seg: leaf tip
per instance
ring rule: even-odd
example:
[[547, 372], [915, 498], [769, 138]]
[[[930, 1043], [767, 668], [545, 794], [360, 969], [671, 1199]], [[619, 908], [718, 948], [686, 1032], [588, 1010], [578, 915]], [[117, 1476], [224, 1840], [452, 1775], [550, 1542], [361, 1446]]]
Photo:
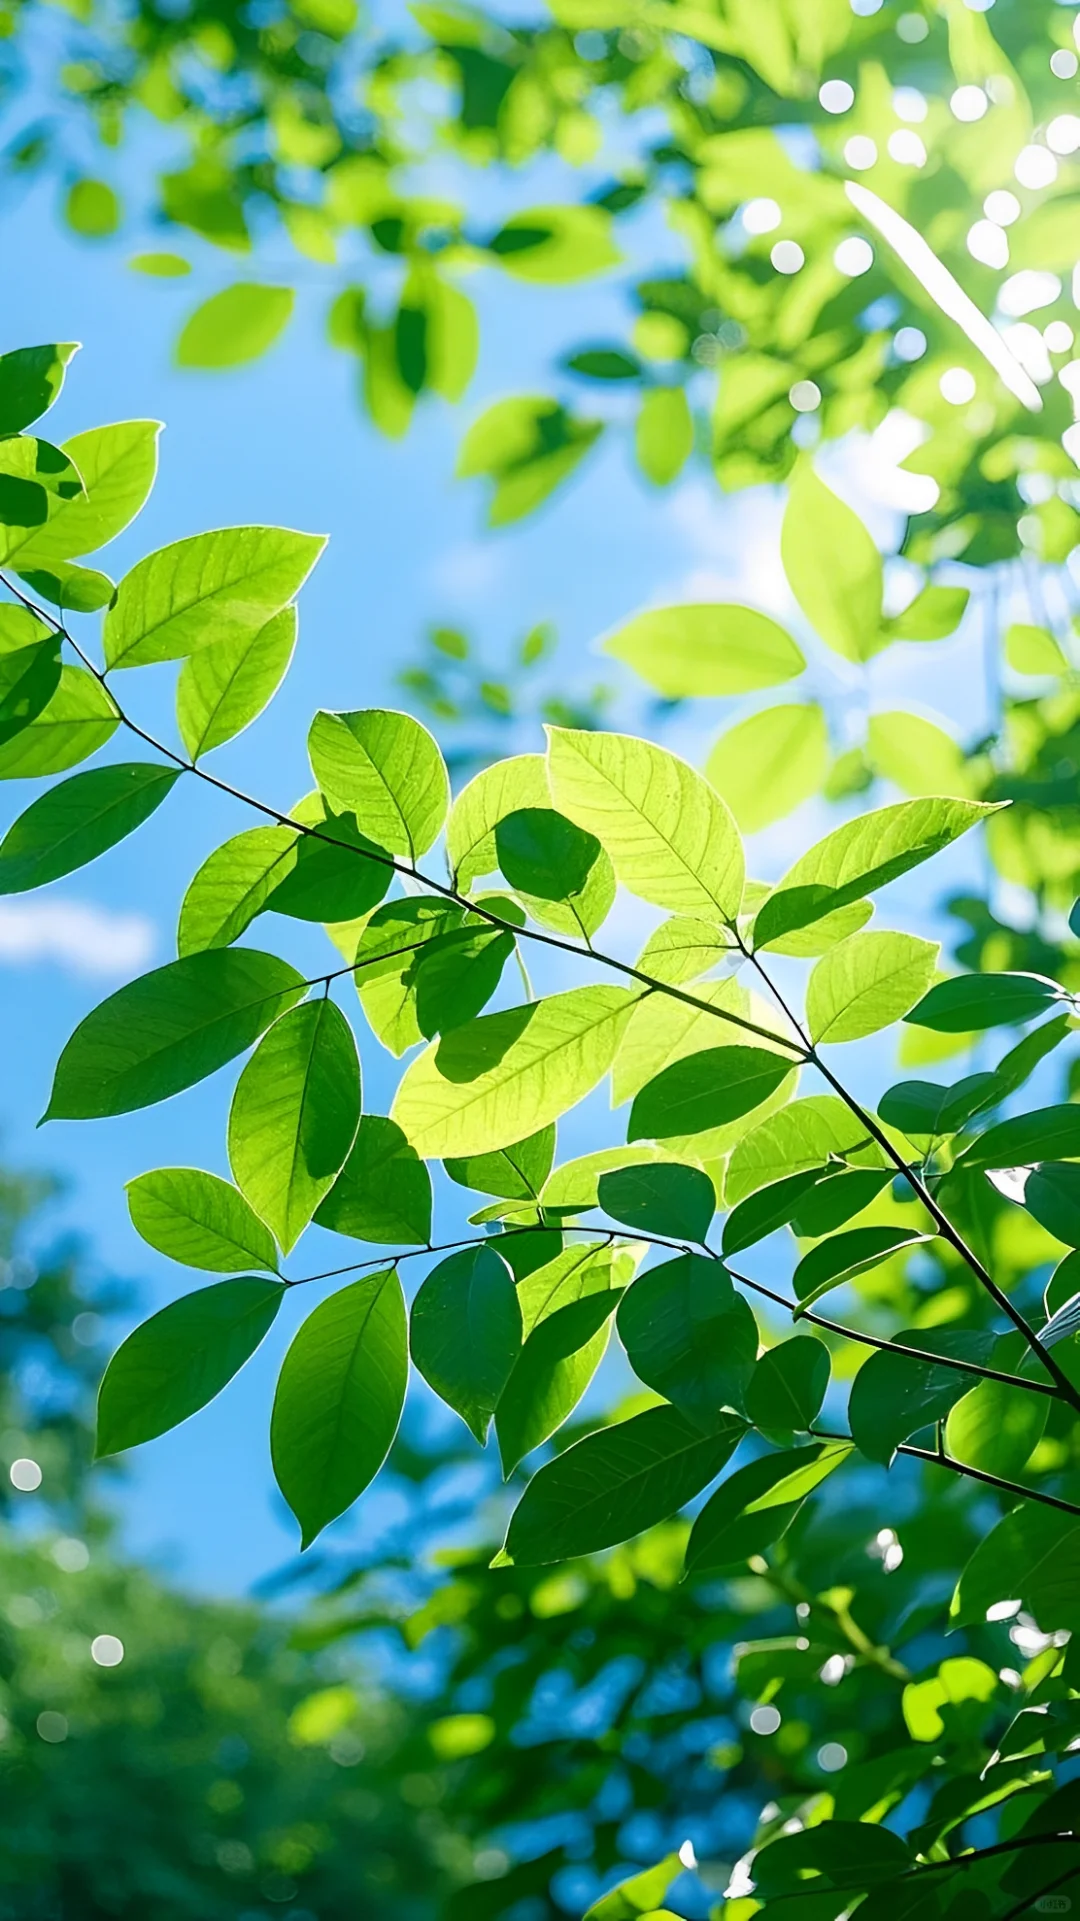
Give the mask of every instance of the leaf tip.
[[489, 1564], [489, 1569], [498, 1569], [515, 1565], [513, 1557], [503, 1548], [493, 1557]]

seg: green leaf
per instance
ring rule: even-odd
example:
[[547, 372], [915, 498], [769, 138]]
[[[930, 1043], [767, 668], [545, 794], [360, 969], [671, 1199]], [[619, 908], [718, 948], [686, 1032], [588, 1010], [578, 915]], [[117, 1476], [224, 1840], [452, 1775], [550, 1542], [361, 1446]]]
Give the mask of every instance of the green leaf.
[[969, 588], [930, 584], [921, 589], [901, 614], [887, 618], [882, 624], [882, 632], [889, 640], [932, 641], [945, 638], [954, 633], [965, 613], [970, 597]]
[[[25, 577], [54, 568], [63, 576], [63, 563], [100, 549], [125, 529], [140, 511], [152, 489], [157, 472], [157, 442], [162, 423], [136, 419], [90, 430], [67, 440], [62, 449], [82, 477], [85, 493], [51, 501], [48, 521], [42, 526], [18, 530], [18, 537], [7, 534], [2, 552]], [[111, 587], [104, 600], [91, 600], [91, 607], [105, 604], [111, 596]], [[67, 604], [79, 609], [79, 600], [69, 597]]]
[[309, 734], [309, 754], [315, 778], [334, 810], [353, 813], [364, 833], [388, 851], [414, 860], [431, 846], [444, 824], [449, 803], [449, 784], [441, 753], [427, 729], [406, 713], [373, 709], [346, 714], [317, 713]]
[[798, 1236], [816, 1237], [830, 1233], [862, 1212], [896, 1176], [893, 1169], [850, 1169], [833, 1165], [824, 1170], [809, 1191], [799, 1198], [792, 1216], [792, 1227]]
[[0, 746], [0, 779], [40, 777], [64, 771], [92, 755], [114, 735], [120, 719], [110, 695], [97, 679], [80, 667], [63, 665], [57, 688], [42, 712], [13, 739]]
[[18, 576], [34, 595], [64, 610], [85, 613], [97, 611], [111, 603], [116, 591], [113, 581], [105, 573], [77, 565], [71, 561], [58, 560], [45, 567], [37, 567], [28, 563], [17, 568]]
[[882, 561], [877, 546], [862, 521], [820, 480], [807, 459], [799, 464], [790, 485], [781, 536], [781, 557], [787, 580], [803, 613], [825, 643], [850, 661], [867, 661], [880, 645], [883, 587]]
[[[541, 1323], [562, 1309], [590, 1295], [620, 1289], [632, 1278], [639, 1250], [615, 1247], [611, 1242], [577, 1242], [561, 1248], [553, 1257], [518, 1274], [518, 1299], [522, 1314], [523, 1333], [526, 1341]], [[505, 1238], [504, 1253], [512, 1267], [518, 1259], [518, 1252], [532, 1237], [520, 1232]]]
[[78, 348], [78, 342], [19, 349], [0, 355], [0, 436], [19, 434], [48, 410], [59, 395], [67, 366]]
[[808, 925], [882, 887], [952, 843], [987, 814], [995, 811], [995, 805], [959, 799], [931, 798], [903, 802], [856, 817], [832, 832], [797, 861], [758, 911], [753, 931], [754, 944], [758, 949], [772, 945], [781, 936]]
[[900, 1129], [911, 1137], [945, 1136], [955, 1132], [981, 1108], [996, 1103], [1006, 1091], [994, 1073], [980, 1073], [965, 1078], [951, 1087], [929, 1082], [916, 1081], [899, 1083], [885, 1092], [878, 1104], [878, 1115], [886, 1124]]
[[463, 925], [463, 912], [456, 905], [424, 898], [394, 899], [377, 909], [360, 935], [355, 954], [354, 982], [365, 1014], [378, 1039], [398, 1056], [424, 1037], [417, 1019], [414, 966], [425, 946]]
[[999, 1168], [1025, 1166], [1036, 1162], [1062, 1160], [1080, 1157], [1080, 1107], [1069, 1102], [1036, 1110], [999, 1123], [965, 1148], [961, 1163], [964, 1168]]
[[23, 732], [44, 710], [59, 687], [61, 673], [60, 638], [42, 629], [43, 637], [26, 646], [10, 651], [0, 651], [0, 747]]
[[757, 1362], [745, 1390], [745, 1411], [749, 1419], [763, 1431], [781, 1434], [808, 1430], [820, 1411], [830, 1379], [830, 1355], [823, 1343], [813, 1337], [796, 1336], [768, 1350]]
[[643, 393], [635, 428], [635, 449], [638, 465], [644, 476], [658, 486], [667, 486], [677, 478], [694, 450], [694, 424], [692, 412], [685, 391], [679, 387], [662, 386], [648, 389]]
[[1035, 1168], [1028, 1178], [1024, 1190], [1024, 1206], [1033, 1217], [1057, 1239], [1072, 1247], [1080, 1247], [1080, 1164], [1066, 1162], [1058, 1163], [1046, 1162]]
[[[738, 980], [731, 977], [699, 983], [688, 1001], [658, 992], [645, 993], [636, 1005], [619, 1050], [612, 1076], [612, 1103], [617, 1106], [636, 1095], [664, 1069], [707, 1048], [738, 1039], [739, 1030], [722, 1016], [734, 1014], [745, 1019], [751, 1014], [750, 994]], [[680, 973], [687, 963], [685, 951], [666, 950], [670, 968], [661, 957], [658, 979], [668, 972]], [[697, 955], [712, 967], [727, 950], [716, 945], [714, 929], [714, 946]], [[682, 927], [695, 927], [701, 924], [681, 922]], [[763, 1022], [770, 1016], [762, 1010]]]
[[951, 1409], [945, 1426], [945, 1446], [949, 1456], [984, 1471], [1015, 1480], [1024, 1467], [1045, 1429], [1049, 1409], [1048, 1398], [989, 1379], [975, 1383]]
[[989, 1609], [1004, 1599], [1017, 1599], [1034, 1615], [1045, 1632], [1072, 1626], [1076, 1617], [1076, 1598], [1080, 1588], [1080, 1519], [1031, 1502], [1020, 1504], [986, 1535], [963, 1570], [951, 1603], [951, 1622], [954, 1627], [982, 1625]]
[[0, 439], [0, 550], [6, 558], [43, 526], [51, 512], [65, 502], [82, 495], [84, 490], [81, 476], [66, 454], [49, 442], [26, 436]]
[[235, 527], [197, 535], [158, 550], [136, 564], [121, 582], [104, 624], [105, 656], [110, 670], [187, 657], [212, 644], [235, 643], [260, 631], [298, 592], [325, 546], [325, 538], [273, 527]]
[[255, 1351], [273, 1323], [286, 1291], [281, 1284], [251, 1276], [218, 1282], [171, 1303], [133, 1331], [113, 1356], [102, 1380], [98, 1400], [96, 1454], [98, 1459], [148, 1441], [174, 1428], [213, 1400]]
[[183, 326], [176, 347], [176, 362], [181, 367], [205, 369], [227, 368], [251, 362], [266, 353], [284, 331], [293, 311], [294, 295], [292, 288], [239, 282], [210, 297], [193, 311]]
[[709, 1048], [673, 1063], [645, 1085], [635, 1098], [628, 1123], [628, 1141], [692, 1135], [730, 1122], [758, 1107], [792, 1075], [795, 1064], [788, 1057], [763, 1047], [734, 1045]]
[[963, 975], [937, 982], [905, 1017], [910, 1024], [946, 1033], [966, 1033], [980, 1031], [997, 1026], [1023, 1023], [1033, 1019], [1066, 995], [1057, 982], [1040, 975], [1024, 973], [987, 973]]
[[695, 1519], [686, 1552], [686, 1573], [695, 1575], [738, 1565], [780, 1539], [805, 1498], [853, 1452], [850, 1442], [826, 1442], [764, 1456], [746, 1465], [724, 1481]]
[[936, 968], [939, 944], [897, 932], [865, 932], [854, 934], [830, 950], [814, 967], [807, 989], [806, 1012], [813, 1041], [835, 1043], [862, 1039], [903, 1017], [925, 993]]
[[634, 617], [604, 642], [603, 651], [625, 662], [654, 689], [667, 698], [732, 695], [765, 688], [797, 677], [805, 669], [805, 658], [795, 642], [774, 620], [755, 610], [734, 605], [702, 604], [650, 610]]
[[282, 1015], [266, 1033], [239, 1078], [229, 1114], [228, 1151], [234, 1179], [258, 1215], [268, 1223], [286, 1253], [292, 1247], [335, 1182], [353, 1145], [360, 1116], [360, 1072], [355, 1043], [348, 1022], [332, 1000], [325, 998], [305, 1002]]
[[288, 671], [296, 643], [297, 615], [295, 607], [285, 607], [258, 628], [245, 630], [230, 640], [218, 642], [192, 655], [183, 665], [177, 687], [177, 722], [187, 753], [194, 760], [238, 735], [264, 710]]
[[761, 1187], [808, 1169], [820, 1169], [833, 1157], [863, 1166], [883, 1166], [885, 1157], [864, 1126], [838, 1098], [826, 1095], [802, 1098], [767, 1118], [736, 1144], [731, 1155], [725, 1187], [726, 1200], [731, 1208]]
[[589, 1907], [582, 1921], [639, 1921], [639, 1917], [650, 1915], [656, 1910], [673, 1883], [686, 1868], [679, 1853], [671, 1853], [657, 1864], [618, 1884]]
[[675, 1408], [661, 1405], [587, 1436], [538, 1471], [529, 1484], [511, 1519], [503, 1553], [516, 1566], [542, 1565], [600, 1551], [628, 1539], [675, 1514], [719, 1473], [745, 1432], [745, 1423], [733, 1416], [721, 1416], [714, 1433], [707, 1436]]
[[611, 237], [611, 216], [602, 208], [588, 205], [568, 206], [535, 207], [512, 216], [487, 244], [488, 251], [496, 257], [503, 271], [518, 279], [543, 284], [568, 284], [601, 273], [620, 262], [621, 256]]
[[211, 854], [192, 879], [181, 906], [177, 942], [180, 956], [232, 944], [266, 905], [282, 877], [295, 866], [298, 832], [289, 827], [258, 827], [239, 834]]
[[416, 1025], [424, 1039], [446, 1033], [473, 1020], [496, 992], [505, 964], [514, 951], [514, 935], [477, 921], [470, 916], [460, 928], [453, 928], [425, 943], [414, 957], [405, 980], [414, 1001]]
[[520, 1139], [550, 1124], [587, 1095], [609, 1069], [635, 998], [631, 991], [603, 985], [575, 989], [532, 1004], [486, 1015], [446, 1035], [410, 1065], [398, 1089], [392, 1114], [423, 1158], [486, 1153]]
[[[715, 924], [683, 916], [663, 921], [650, 935], [635, 964], [639, 970], [653, 979], [673, 985], [682, 985], [710, 971], [734, 950], [734, 943], [725, 940]], [[653, 1008], [673, 1008], [679, 1004], [666, 997], [655, 996], [642, 1006]], [[701, 997], [724, 985], [741, 994], [745, 992], [733, 981], [725, 983], [708, 983]]]
[[717, 739], [706, 763], [705, 774], [729, 807], [741, 831], [752, 834], [785, 817], [822, 788], [829, 764], [829, 740], [825, 714], [817, 703], [770, 707], [733, 727]]
[[[755, 1898], [794, 1895], [797, 1912], [804, 1912], [802, 1899], [809, 1875], [812, 1889], [871, 1889], [894, 1880], [911, 1870], [913, 1857], [907, 1842], [890, 1830], [859, 1821], [831, 1820], [799, 1833], [783, 1833], [755, 1855]], [[916, 1910], [891, 1905], [886, 1913], [914, 1915]], [[837, 1914], [844, 1911], [832, 1900], [829, 1905]], [[921, 1887], [916, 1898], [925, 1904], [925, 1894]], [[923, 1912], [927, 1917], [932, 1911], [924, 1904]], [[819, 1909], [814, 1921], [819, 1921], [823, 1911]]]
[[900, 1250], [924, 1243], [935, 1237], [910, 1228], [895, 1226], [868, 1226], [837, 1235], [820, 1243], [799, 1261], [793, 1277], [794, 1292], [801, 1308], [806, 1308], [822, 1294], [843, 1281], [876, 1267]]
[[414, 1300], [410, 1323], [410, 1343], [413, 1362], [433, 1390], [460, 1415], [481, 1445], [485, 1444], [492, 1415], [522, 1348], [522, 1319], [510, 1268], [492, 1246], [481, 1244], [448, 1256], [427, 1275]]
[[344, 1512], [377, 1474], [393, 1443], [404, 1402], [408, 1365], [405, 1305], [395, 1270], [363, 1277], [322, 1302], [303, 1324], [287, 1352], [277, 1386], [271, 1424], [271, 1450], [277, 1483], [301, 1527], [302, 1547], [307, 1547], [324, 1527]]
[[525, 1340], [502, 1391], [494, 1416], [504, 1478], [508, 1478], [523, 1458], [556, 1432], [577, 1406], [599, 1366], [608, 1345], [611, 1315], [620, 1299], [620, 1290], [610, 1287], [585, 1294], [547, 1314]]
[[366, 914], [384, 895], [393, 877], [393, 868], [383, 851], [359, 831], [352, 815], [324, 813], [320, 807], [318, 815], [305, 817], [303, 823], [309, 830], [298, 839], [293, 865], [285, 872], [266, 902], [266, 909], [299, 920], [331, 924], [353, 920]]
[[27, 891], [44, 885], [88, 864], [135, 830], [160, 806], [179, 777], [179, 770], [160, 763], [118, 764], [77, 774], [41, 795], [15, 822], [0, 843], [0, 895]]
[[518, 892], [524, 905], [541, 924], [586, 939], [600, 927], [615, 898], [615, 879], [611, 864], [596, 838], [550, 808], [515, 810], [496, 825], [495, 836], [499, 866], [507, 882]]
[[878, 775], [893, 782], [902, 792], [915, 796], [931, 796], [945, 793], [962, 795], [971, 791], [971, 778], [963, 751], [950, 734], [921, 716], [900, 711], [872, 715], [868, 721], [867, 754], [870, 765]]
[[549, 1125], [520, 1142], [491, 1153], [462, 1158], [448, 1157], [444, 1163], [446, 1173], [457, 1185], [504, 1198], [527, 1200], [537, 1198], [550, 1171], [554, 1155], [556, 1134], [554, 1126]]
[[551, 806], [546, 757], [539, 755], [521, 755], [498, 761], [475, 776], [460, 792], [451, 807], [446, 830], [447, 856], [457, 889], [468, 890], [477, 878], [495, 871], [498, 865], [495, 832], [498, 822], [517, 810]]
[[721, 1408], [742, 1409], [743, 1395], [757, 1356], [758, 1332], [754, 1317], [744, 1298], [736, 1292], [723, 1265], [700, 1255], [685, 1254], [648, 1270], [633, 1282], [618, 1306], [617, 1327], [631, 1366], [640, 1379], [669, 1401], [701, 1429], [714, 1431]]
[[159, 1102], [199, 1082], [251, 1045], [261, 1033], [307, 990], [302, 975], [277, 957], [249, 949], [227, 949], [192, 955], [155, 970], [122, 987], [83, 1019], [60, 1054], [45, 1119], [93, 1119], [131, 1111]]
[[1004, 639], [1005, 656], [1009, 666], [1019, 673], [1035, 676], [1058, 676], [1068, 671], [1068, 663], [1057, 640], [1046, 627], [1013, 624], [1007, 629]]
[[350, 1154], [332, 1188], [313, 1216], [317, 1224], [353, 1238], [376, 1243], [427, 1243], [431, 1233], [432, 1194], [430, 1174], [394, 1122], [382, 1116], [362, 1115]]
[[725, 1255], [741, 1252], [791, 1222], [802, 1199], [814, 1189], [827, 1170], [812, 1167], [784, 1177], [750, 1194], [733, 1208], [725, 1222], [722, 1235], [722, 1248]]
[[273, 1238], [238, 1190], [215, 1175], [191, 1168], [162, 1168], [140, 1175], [126, 1184], [129, 1213], [138, 1234], [154, 1248], [182, 1264], [221, 1273], [232, 1273], [250, 1266], [276, 1273], [278, 1264]]
[[541, 1205], [553, 1214], [566, 1216], [589, 1211], [599, 1205], [598, 1185], [601, 1174], [616, 1169], [679, 1159], [669, 1150], [649, 1143], [594, 1151], [555, 1168], [546, 1181], [541, 1193]]
[[82, 178], [73, 182], [68, 190], [65, 203], [65, 217], [72, 230], [85, 238], [96, 239], [104, 238], [116, 231], [122, 218], [121, 204], [114, 190], [105, 182], [90, 178]]
[[895, 1338], [906, 1346], [926, 1350], [926, 1361], [913, 1360], [909, 1355], [882, 1350], [870, 1355], [855, 1377], [849, 1404], [849, 1420], [854, 1439], [863, 1455], [888, 1466], [898, 1445], [919, 1430], [943, 1419], [968, 1389], [972, 1376], [943, 1365], [934, 1358], [939, 1354], [989, 1365], [997, 1338], [989, 1330], [941, 1329], [905, 1331]]
[[716, 1209], [716, 1193], [710, 1177], [700, 1169], [673, 1162], [659, 1162], [615, 1169], [601, 1174], [598, 1185], [598, 1205], [613, 1218], [637, 1231], [703, 1242]]
[[732, 924], [741, 902], [745, 870], [739, 834], [722, 800], [702, 777], [682, 759], [653, 744], [630, 736], [549, 728], [549, 778], [557, 808], [597, 838], [609, 856], [619, 879], [632, 893], [667, 909]]

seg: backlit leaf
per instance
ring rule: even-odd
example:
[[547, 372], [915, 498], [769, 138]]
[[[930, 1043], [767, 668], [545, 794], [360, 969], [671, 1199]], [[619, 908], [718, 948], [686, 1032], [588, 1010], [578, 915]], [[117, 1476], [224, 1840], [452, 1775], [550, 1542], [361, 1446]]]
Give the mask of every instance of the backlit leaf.
[[620, 1298], [619, 1290], [611, 1287], [589, 1293], [554, 1310], [540, 1321], [521, 1348], [495, 1410], [495, 1425], [504, 1475], [507, 1479], [521, 1460], [561, 1428], [582, 1397], [601, 1362], [609, 1341], [611, 1316]]
[[665, 697], [733, 695], [768, 687], [795, 677], [805, 669], [805, 658], [792, 638], [770, 617], [746, 606], [701, 604], [650, 610], [634, 617], [604, 642], [604, 651], [631, 666], [640, 677]]
[[261, 357], [281, 335], [290, 318], [294, 301], [292, 288], [240, 282], [217, 293], [197, 307], [184, 324], [176, 346], [176, 362], [181, 367], [211, 369], [239, 366]]
[[19, 434], [49, 409], [57, 398], [63, 383], [66, 368], [78, 348], [75, 342], [13, 350], [0, 356], [0, 436]]
[[943, 1329], [907, 1331], [895, 1337], [905, 1345], [926, 1350], [925, 1362], [885, 1349], [872, 1354], [857, 1373], [848, 1406], [851, 1430], [860, 1452], [887, 1466], [899, 1444], [920, 1429], [942, 1419], [971, 1387], [974, 1376], [943, 1365], [934, 1358], [939, 1354], [989, 1365], [997, 1337], [989, 1330]]
[[63, 665], [58, 686], [41, 713], [15, 737], [0, 746], [0, 779], [40, 777], [64, 771], [92, 755], [111, 738], [120, 721], [112, 698], [98, 680], [79, 666]]
[[829, 752], [827, 723], [822, 708], [815, 703], [770, 707], [729, 729], [717, 739], [704, 766], [708, 778], [727, 804], [743, 833], [755, 833], [792, 812], [821, 788], [828, 768]]
[[213, 1174], [191, 1168], [165, 1168], [152, 1171], [127, 1182], [126, 1190], [131, 1221], [142, 1238], [159, 1251], [186, 1265], [228, 1274], [250, 1266], [277, 1272], [277, 1255], [272, 1236], [237, 1189]]
[[0, 894], [20, 893], [42, 886], [88, 864], [135, 830], [161, 805], [179, 777], [179, 769], [160, 763], [118, 764], [77, 774], [41, 795], [16, 821], [0, 843]]
[[493, 872], [498, 865], [495, 831], [499, 821], [519, 809], [551, 807], [546, 758], [532, 753], [498, 761], [475, 776], [454, 800], [447, 823], [446, 836], [447, 855], [459, 889], [468, 890], [477, 878]]
[[834, 1043], [861, 1039], [905, 1016], [926, 990], [937, 966], [938, 944], [905, 934], [889, 932], [863, 932], [854, 934], [830, 950], [814, 967], [807, 989], [806, 1009], [811, 1037], [816, 1042]]
[[428, 731], [409, 715], [391, 710], [372, 709], [348, 714], [317, 713], [309, 734], [309, 754], [317, 783], [335, 810], [354, 814], [363, 833], [389, 851], [414, 859], [429, 848], [442, 827], [449, 803], [449, 785], [441, 753]]
[[687, 1253], [653, 1268], [638, 1277], [619, 1303], [617, 1326], [629, 1360], [637, 1376], [706, 1431], [713, 1431], [721, 1407], [742, 1409], [744, 1393], [757, 1357], [758, 1331], [751, 1308], [735, 1290], [721, 1262]]
[[954, 1458], [992, 1474], [1014, 1480], [1019, 1476], [1045, 1429], [1049, 1408], [1048, 1398], [990, 1380], [975, 1382], [949, 1412], [945, 1428], [945, 1450]]
[[674, 1407], [660, 1406], [593, 1433], [540, 1469], [530, 1482], [511, 1519], [503, 1552], [507, 1559], [520, 1566], [541, 1565], [603, 1550], [669, 1518], [704, 1488], [725, 1465], [745, 1431], [745, 1424], [735, 1416], [721, 1416], [713, 1433], [707, 1436]]
[[432, 1203], [431, 1180], [427, 1169], [394, 1122], [381, 1116], [362, 1115], [352, 1148], [337, 1179], [313, 1216], [317, 1224], [357, 1239], [383, 1244], [424, 1243], [430, 1239]]
[[360, 1076], [355, 1044], [349, 1025], [333, 1001], [322, 997], [293, 1008], [272, 1025], [241, 1073], [230, 1109], [228, 1129], [229, 1159], [236, 1182], [260, 1218], [266, 1221], [287, 1253], [335, 1182], [352, 1146], [360, 1116]]
[[748, 1464], [724, 1481], [696, 1518], [686, 1552], [687, 1572], [695, 1574], [736, 1565], [761, 1552], [783, 1534], [804, 1499], [853, 1452], [850, 1443], [840, 1442], [820, 1443], [764, 1456]]
[[630, 891], [667, 909], [731, 923], [739, 911], [745, 867], [738, 832], [725, 806], [706, 781], [683, 761], [654, 744], [628, 736], [549, 728], [549, 775], [556, 806], [598, 839], [611, 859], [618, 878]]
[[544, 1128], [583, 1098], [608, 1071], [635, 997], [629, 990], [606, 986], [580, 987], [535, 1003], [487, 1015], [449, 1033], [422, 1054], [406, 1071], [394, 1101], [393, 1116], [422, 1157], [487, 1153]]
[[277, 1483], [301, 1526], [302, 1545], [307, 1547], [320, 1531], [348, 1508], [378, 1472], [394, 1440], [404, 1400], [408, 1368], [405, 1306], [396, 1272], [391, 1270], [361, 1278], [324, 1300], [304, 1322], [286, 1354], [276, 1391], [271, 1424], [271, 1450]]
[[274, 1320], [286, 1292], [279, 1282], [247, 1277], [214, 1283], [166, 1306], [128, 1336], [109, 1363], [99, 1391], [96, 1450], [99, 1458], [148, 1441], [178, 1425], [213, 1400], [256, 1350]]
[[104, 624], [105, 655], [109, 668], [131, 667], [189, 656], [212, 644], [236, 643], [257, 633], [296, 595], [326, 544], [322, 537], [271, 527], [234, 527], [193, 536], [152, 553], [140, 562], [123, 578]]
[[818, 478], [808, 460], [801, 462], [790, 485], [781, 538], [781, 554], [786, 578], [805, 616], [826, 644], [851, 661], [868, 660], [880, 645], [883, 587], [882, 561], [876, 545], [860, 518]]
[[142, 976], [118, 990], [85, 1017], [61, 1051], [45, 1119], [91, 1119], [127, 1112], [159, 1102], [197, 1083], [244, 1050], [307, 989], [302, 976], [278, 957], [247, 949], [223, 949], [188, 956]]
[[807, 1307], [822, 1294], [842, 1281], [879, 1265], [899, 1250], [920, 1244], [934, 1237], [910, 1228], [895, 1226], [869, 1226], [851, 1230], [821, 1242], [799, 1261], [793, 1279], [794, 1292], [801, 1307]]
[[297, 615], [294, 607], [284, 608], [259, 627], [243, 631], [231, 640], [221, 641], [192, 655], [183, 665], [177, 687], [177, 722], [186, 750], [193, 761], [241, 733], [264, 710], [287, 672], [296, 643]]
[[413, 1361], [430, 1386], [464, 1420], [478, 1441], [484, 1445], [492, 1416], [522, 1347], [522, 1323], [513, 1278], [506, 1264], [492, 1246], [481, 1244], [450, 1255], [429, 1272], [415, 1298], [410, 1319], [410, 1344]]

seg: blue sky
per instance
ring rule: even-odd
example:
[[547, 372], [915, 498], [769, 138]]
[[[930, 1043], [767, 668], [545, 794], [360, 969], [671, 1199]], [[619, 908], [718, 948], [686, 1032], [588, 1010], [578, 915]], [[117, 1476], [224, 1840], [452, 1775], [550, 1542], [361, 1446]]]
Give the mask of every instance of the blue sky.
[[[778, 502], [770, 496], [721, 499], [702, 470], [662, 497], [635, 478], [617, 434], [570, 489], [532, 521], [493, 536], [483, 531], [480, 489], [451, 479], [461, 420], [441, 405], [422, 409], [407, 441], [388, 444], [363, 422], [351, 396], [352, 364], [324, 347], [322, 292], [305, 288], [287, 338], [262, 364], [223, 376], [181, 374], [170, 365], [170, 343], [182, 314], [231, 276], [212, 256], [180, 288], [129, 272], [120, 245], [95, 248], [62, 235], [47, 197], [36, 192], [5, 223], [7, 258], [25, 265], [7, 279], [2, 347], [66, 338], [84, 342], [48, 429], [54, 439], [109, 420], [152, 416], [165, 422], [158, 487], [137, 523], [101, 557], [114, 577], [155, 546], [218, 525], [261, 521], [328, 533], [331, 545], [301, 597], [300, 644], [287, 687], [267, 716], [216, 761], [225, 776], [284, 807], [310, 786], [303, 741], [314, 709], [402, 703], [391, 679], [432, 621], [465, 626], [498, 661], [507, 642], [541, 618], [558, 627], [560, 687], [611, 677], [589, 651], [596, 638], [640, 606], [694, 598], [741, 598], [792, 616], [777, 558]], [[156, 1164], [196, 1164], [225, 1173], [224, 1121], [234, 1076], [227, 1071], [174, 1103], [114, 1121], [36, 1128], [59, 1049], [82, 1014], [133, 972], [170, 958], [182, 889], [206, 854], [251, 817], [187, 781], [136, 838], [39, 895], [0, 904], [0, 1009], [7, 1069], [0, 1092], [3, 1153], [15, 1165], [53, 1169], [69, 1182], [62, 1218], [85, 1235], [97, 1265], [137, 1280], [145, 1308], [182, 1292], [189, 1278], [138, 1241], [126, 1216], [123, 1181]], [[210, 1590], [238, 1590], [279, 1564], [295, 1547], [295, 1529], [274, 1495], [266, 1435], [274, 1371], [297, 1317], [284, 1315], [264, 1349], [218, 1404], [134, 1458], [120, 1501], [126, 1542]], [[505, 392], [550, 390], [550, 364], [568, 342], [620, 334], [617, 282], [577, 293], [571, 330], [566, 293], [516, 289], [486, 274], [473, 282], [485, 322], [481, 368], [463, 417]], [[933, 649], [894, 648], [873, 667], [874, 705], [933, 702], [972, 731], [982, 697], [976, 633]], [[888, 539], [897, 517], [870, 495], [889, 496], [881, 447], [830, 455], [825, 467]], [[699, 762], [719, 721], [740, 717], [748, 704], [708, 702], [672, 719], [663, 737]], [[144, 721], [171, 736], [172, 667], [129, 675], [122, 693]], [[825, 822], [816, 808], [758, 838], [756, 872], [774, 874]], [[818, 653], [815, 682], [839, 720], [862, 698], [851, 671]], [[366, 1107], [386, 1112], [396, 1076], [393, 1063], [365, 1046]], [[594, 1103], [564, 1129], [562, 1155], [593, 1146], [602, 1111]], [[617, 907], [608, 938], [632, 954], [642, 926], [630, 903]], [[34, 789], [13, 785], [0, 795], [3, 826], [27, 803]], [[310, 953], [322, 937], [288, 929], [287, 952]], [[913, 888], [896, 905], [924, 919], [926, 888]], [[343, 1523], [346, 1540], [363, 1538], [365, 1510]], [[634, 719], [643, 705], [626, 680], [622, 712]], [[442, 1219], [451, 1233], [462, 1216], [451, 1201]]]

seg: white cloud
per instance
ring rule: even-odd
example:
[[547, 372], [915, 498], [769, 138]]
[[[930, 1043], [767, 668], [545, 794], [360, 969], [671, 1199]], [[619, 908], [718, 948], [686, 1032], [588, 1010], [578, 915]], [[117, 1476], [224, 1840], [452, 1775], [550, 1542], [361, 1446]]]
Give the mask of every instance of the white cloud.
[[0, 964], [16, 964], [42, 960], [53, 961], [80, 974], [101, 976], [133, 974], [145, 965], [153, 951], [156, 938], [154, 926], [140, 914], [115, 913], [90, 903], [57, 899], [32, 901], [0, 901]]

